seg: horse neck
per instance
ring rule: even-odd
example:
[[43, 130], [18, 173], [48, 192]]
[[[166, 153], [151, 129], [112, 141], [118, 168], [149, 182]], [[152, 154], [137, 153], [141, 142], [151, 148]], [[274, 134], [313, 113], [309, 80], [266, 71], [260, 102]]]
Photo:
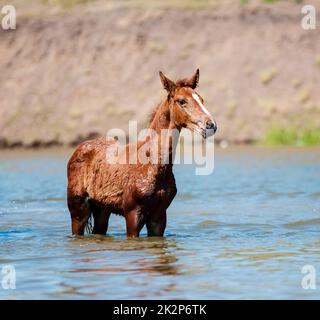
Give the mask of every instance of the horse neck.
[[[159, 163], [158, 161], [160, 167], [168, 167], [172, 168], [173, 161], [175, 153], [177, 138], [178, 140], [178, 136], [173, 136], [174, 131], [179, 134], [180, 130], [175, 124], [172, 120], [170, 116], [170, 101], [167, 99], [161, 103], [157, 110], [153, 119], [151, 122], [149, 129], [151, 129], [157, 134], [158, 140], [157, 139], [158, 146], [155, 145], [155, 143], [151, 143], [151, 147], [158, 147], [158, 157]], [[168, 142], [168, 147], [167, 149], [169, 153], [168, 155], [169, 159], [169, 163], [163, 164], [163, 154], [161, 154], [161, 149], [163, 146], [161, 139], [166, 139]]]

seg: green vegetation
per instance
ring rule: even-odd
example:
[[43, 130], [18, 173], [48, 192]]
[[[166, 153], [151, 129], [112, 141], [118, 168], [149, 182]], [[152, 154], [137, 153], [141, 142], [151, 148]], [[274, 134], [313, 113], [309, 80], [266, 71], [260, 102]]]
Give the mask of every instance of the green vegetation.
[[272, 128], [267, 131], [264, 140], [263, 138], [263, 143], [270, 146], [281, 146], [290, 145], [303, 146], [320, 145], [320, 129], [304, 129], [300, 131], [292, 128]]
[[302, 136], [301, 139], [305, 146], [306, 145], [313, 145], [320, 144], [320, 129], [316, 130], [306, 130], [302, 132]]

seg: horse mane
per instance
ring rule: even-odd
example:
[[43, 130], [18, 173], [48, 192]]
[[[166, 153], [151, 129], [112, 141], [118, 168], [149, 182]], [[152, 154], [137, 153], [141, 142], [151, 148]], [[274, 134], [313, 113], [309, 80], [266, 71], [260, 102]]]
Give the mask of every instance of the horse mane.
[[[186, 78], [175, 81], [178, 88], [185, 87], [191, 87], [190, 80]], [[152, 109], [150, 113], [148, 118], [149, 120], [149, 124], [151, 124], [154, 119], [157, 112], [159, 108], [162, 104], [162, 102], [161, 102], [153, 109]], [[168, 95], [167, 101], [169, 100], [169, 96]]]
[[149, 121], [148, 121], [150, 125], [154, 119], [157, 112], [162, 103], [163, 102], [161, 102], [157, 104], [156, 107], [151, 110], [148, 117]]

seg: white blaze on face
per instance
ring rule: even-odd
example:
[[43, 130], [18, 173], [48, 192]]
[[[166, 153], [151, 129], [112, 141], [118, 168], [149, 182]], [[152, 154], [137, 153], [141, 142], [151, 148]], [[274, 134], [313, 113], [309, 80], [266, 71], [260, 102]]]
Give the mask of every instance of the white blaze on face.
[[192, 95], [193, 98], [198, 104], [204, 113], [206, 113], [211, 119], [211, 115], [207, 109], [206, 109], [197, 93], [193, 92]]

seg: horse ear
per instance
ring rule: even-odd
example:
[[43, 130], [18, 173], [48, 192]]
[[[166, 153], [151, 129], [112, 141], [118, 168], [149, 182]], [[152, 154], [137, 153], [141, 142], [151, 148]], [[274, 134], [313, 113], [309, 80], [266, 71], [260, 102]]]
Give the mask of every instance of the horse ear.
[[176, 88], [176, 84], [171, 80], [164, 75], [160, 70], [159, 72], [160, 78], [163, 86], [164, 88], [168, 93], [172, 93]]
[[198, 86], [199, 78], [199, 69], [197, 69], [195, 73], [188, 81], [189, 86], [193, 89], [194, 89]]

